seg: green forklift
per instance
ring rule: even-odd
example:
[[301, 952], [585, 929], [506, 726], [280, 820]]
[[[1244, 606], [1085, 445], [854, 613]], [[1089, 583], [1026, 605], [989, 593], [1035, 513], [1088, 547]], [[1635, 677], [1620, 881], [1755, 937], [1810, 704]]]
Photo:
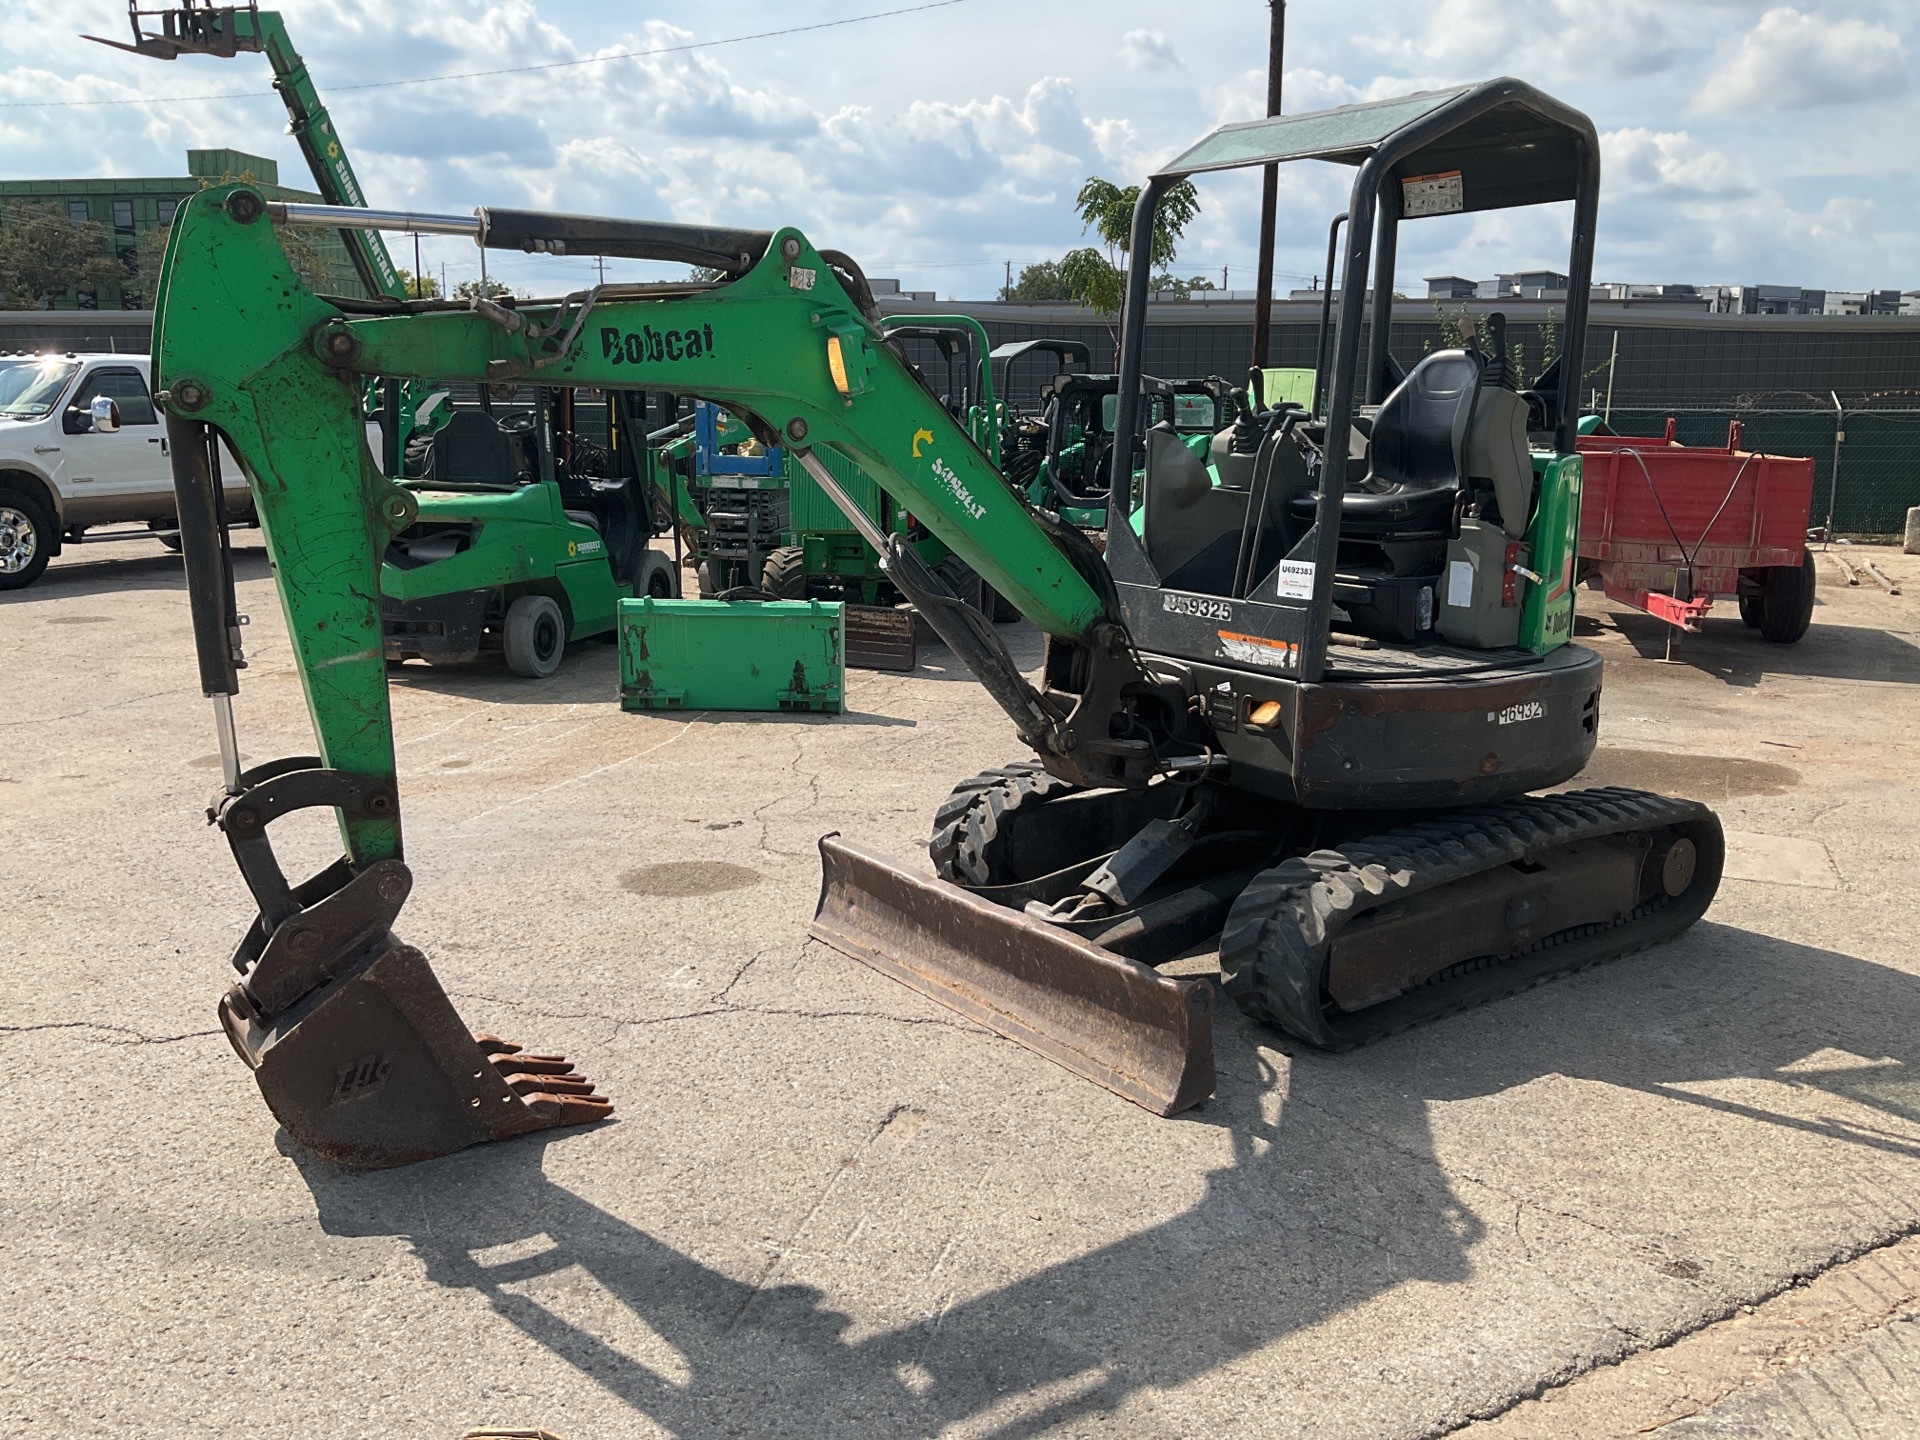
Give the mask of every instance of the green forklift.
[[435, 665], [466, 663], [497, 651], [516, 675], [543, 679], [558, 670], [568, 644], [613, 633], [618, 599], [629, 596], [678, 597], [679, 566], [649, 542], [674, 524], [645, 464], [644, 423], [632, 392], [611, 392], [604, 397], [604, 443], [592, 435], [578, 390], [535, 386], [530, 406], [500, 412], [483, 386], [479, 408], [456, 408], [438, 429], [416, 437], [405, 458], [403, 486], [415, 497], [416, 517], [388, 541], [380, 571], [385, 651], [390, 663], [421, 659]]
[[[539, 679], [557, 670], [568, 643], [613, 632], [616, 600], [626, 594], [678, 595], [678, 566], [646, 544], [671, 515], [634, 463], [623, 420], [614, 413], [632, 398], [608, 400], [602, 438], [594, 439], [571, 390], [540, 390], [530, 408], [497, 414], [487, 387], [478, 387], [478, 409], [450, 403], [451, 391], [427, 378], [369, 379], [363, 387], [365, 413], [382, 427], [382, 472], [417, 494], [419, 519], [389, 543], [380, 574], [388, 661], [420, 659], [439, 665], [469, 661], [498, 650], [516, 674]], [[279, 12], [248, 5], [213, 6], [193, 0], [162, 10], [128, 0], [133, 43], [85, 38], [154, 59], [263, 53], [319, 195], [331, 207], [367, 203], [344, 146]], [[377, 229], [344, 226], [337, 230], [372, 310], [390, 314], [411, 298]]]

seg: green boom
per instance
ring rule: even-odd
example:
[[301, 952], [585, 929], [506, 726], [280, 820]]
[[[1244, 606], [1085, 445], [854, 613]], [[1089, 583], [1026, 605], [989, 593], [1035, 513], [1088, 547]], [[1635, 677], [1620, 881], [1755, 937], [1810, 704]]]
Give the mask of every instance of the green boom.
[[[415, 497], [383, 476], [365, 447], [359, 378], [373, 375], [662, 390], [702, 397], [752, 415], [796, 452], [826, 446], [854, 461], [1046, 633], [1082, 640], [1106, 614], [1104, 601], [971, 438], [880, 339], [824, 258], [795, 230], [776, 231], [762, 258], [737, 280], [714, 288], [602, 287], [590, 298], [485, 313], [427, 302], [396, 315], [350, 313], [305, 288], [281, 249], [257, 191], [230, 185], [194, 196], [174, 223], [155, 320], [154, 386], [171, 415], [218, 427], [247, 473], [325, 764], [336, 769], [391, 778], [394, 766], [380, 616], [379, 560], [391, 535], [413, 521]], [[356, 865], [399, 853], [398, 819], [344, 819], [348, 851]], [[830, 340], [841, 356], [839, 384], [829, 358]]]

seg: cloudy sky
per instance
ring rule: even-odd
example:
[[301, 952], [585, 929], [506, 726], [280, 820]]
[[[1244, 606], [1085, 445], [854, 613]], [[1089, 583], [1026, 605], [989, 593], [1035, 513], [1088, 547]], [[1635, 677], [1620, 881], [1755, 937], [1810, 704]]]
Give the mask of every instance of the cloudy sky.
[[[1255, 117], [1264, 105], [1264, 2], [1213, 0], [1195, 9], [1141, 0], [970, 0], [833, 29], [535, 71], [396, 86], [377, 83], [681, 46], [883, 11], [915, 0], [623, 4], [594, 0], [285, 0], [280, 5], [376, 205], [465, 212], [486, 203], [760, 226], [796, 224], [880, 274], [950, 297], [986, 297], [1012, 263], [1056, 256], [1081, 240], [1071, 197], [1089, 173], [1131, 183], [1220, 122]], [[1606, 172], [1598, 278], [1920, 289], [1920, 109], [1911, 72], [1920, 44], [1920, 4], [1906, 0], [1385, 0], [1291, 0], [1286, 84], [1288, 112], [1513, 73], [1590, 112], [1603, 136]], [[6, 0], [9, 45], [0, 60], [0, 178], [178, 175], [187, 146], [231, 146], [277, 157], [287, 183], [306, 183], [262, 56], [154, 62], [81, 42], [78, 30], [124, 39], [121, 0]], [[1477, 277], [1564, 262], [1564, 217], [1542, 213], [1424, 221], [1404, 236], [1398, 284], [1445, 272]], [[1256, 189], [1238, 180], [1209, 183], [1176, 269], [1242, 287], [1253, 275]], [[1304, 285], [1322, 266], [1325, 222], [1343, 202], [1348, 173], [1297, 165], [1284, 174], [1279, 270], [1283, 285]], [[455, 280], [478, 271], [468, 243], [428, 241], [425, 260]], [[530, 285], [589, 262], [506, 260], [508, 278]], [[45, 107], [43, 101], [155, 101]]]

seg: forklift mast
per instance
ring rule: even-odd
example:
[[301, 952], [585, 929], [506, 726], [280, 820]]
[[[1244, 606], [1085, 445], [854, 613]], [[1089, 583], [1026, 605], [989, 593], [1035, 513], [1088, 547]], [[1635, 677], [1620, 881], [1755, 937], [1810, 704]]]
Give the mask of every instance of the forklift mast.
[[[134, 38], [131, 44], [86, 36], [97, 43], [162, 60], [173, 60], [184, 54], [230, 58], [242, 52], [266, 53], [273, 72], [273, 84], [289, 114], [289, 131], [301, 149], [323, 201], [334, 206], [363, 207], [367, 201], [339, 137], [301, 56], [293, 47], [280, 13], [260, 10], [257, 3], [217, 7], [200, 0], [185, 0], [177, 7], [142, 8], [139, 0], [129, 0], [129, 18]], [[368, 297], [407, 298], [389, 251], [376, 230], [342, 228], [339, 233]], [[157, 20], [157, 31], [146, 27]]]

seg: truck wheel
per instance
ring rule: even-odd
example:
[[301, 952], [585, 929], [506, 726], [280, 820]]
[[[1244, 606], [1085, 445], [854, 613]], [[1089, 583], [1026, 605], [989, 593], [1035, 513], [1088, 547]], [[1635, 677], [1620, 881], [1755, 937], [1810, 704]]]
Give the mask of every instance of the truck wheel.
[[169, 550], [178, 553], [182, 548], [182, 542], [179, 534], [177, 521], [149, 521], [150, 529], [163, 546]]
[[547, 678], [558, 669], [565, 650], [566, 626], [560, 606], [550, 597], [539, 595], [523, 595], [510, 604], [503, 629], [503, 646], [508, 667], [516, 674], [528, 678]]
[[1795, 643], [1804, 636], [1810, 625], [1816, 586], [1814, 559], [1810, 552], [1803, 552], [1803, 563], [1798, 566], [1769, 567], [1763, 576], [1759, 608], [1759, 629], [1763, 638], [1774, 643]]
[[630, 569], [630, 584], [635, 597], [649, 596], [655, 599], [677, 599], [681, 591], [680, 578], [671, 558], [648, 547], [637, 552]]
[[31, 584], [45, 569], [51, 556], [48, 546], [53, 527], [34, 500], [16, 489], [0, 488], [0, 590], [19, 589]]
[[807, 579], [805, 565], [805, 553], [803, 547], [782, 547], [770, 552], [763, 566], [761, 587], [781, 600], [803, 600], [807, 598]]
[[719, 565], [716, 560], [709, 558], [698, 563], [696, 570], [698, 597], [702, 599], [712, 599], [723, 589]]

